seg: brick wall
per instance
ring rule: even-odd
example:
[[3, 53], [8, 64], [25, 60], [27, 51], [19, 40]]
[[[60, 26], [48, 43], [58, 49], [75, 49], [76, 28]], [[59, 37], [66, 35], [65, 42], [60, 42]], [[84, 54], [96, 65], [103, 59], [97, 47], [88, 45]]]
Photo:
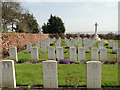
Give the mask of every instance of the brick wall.
[[38, 40], [39, 40], [39, 41], [48, 37], [49, 37], [49, 34], [33, 34], [19, 33], [14, 33], [16, 34], [10, 33], [2, 33], [2, 57], [5, 57], [9, 55], [9, 47], [13, 47], [13, 46], [17, 47], [18, 51], [20, 51], [26, 49], [26, 47], [27, 43], [31, 42], [33, 46], [34, 44], [35, 46], [35, 41]]
[[0, 60], [2, 60], [2, 34], [0, 32]]

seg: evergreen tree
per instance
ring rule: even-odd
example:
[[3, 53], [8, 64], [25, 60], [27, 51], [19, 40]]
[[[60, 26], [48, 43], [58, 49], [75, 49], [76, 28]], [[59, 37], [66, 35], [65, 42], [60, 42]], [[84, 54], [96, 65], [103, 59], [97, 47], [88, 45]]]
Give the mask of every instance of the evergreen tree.
[[54, 16], [52, 16], [51, 14], [50, 19], [49, 18], [47, 24], [44, 23], [43, 27], [42, 25], [43, 33], [65, 33], [65, 28], [64, 24], [61, 19], [61, 18]]

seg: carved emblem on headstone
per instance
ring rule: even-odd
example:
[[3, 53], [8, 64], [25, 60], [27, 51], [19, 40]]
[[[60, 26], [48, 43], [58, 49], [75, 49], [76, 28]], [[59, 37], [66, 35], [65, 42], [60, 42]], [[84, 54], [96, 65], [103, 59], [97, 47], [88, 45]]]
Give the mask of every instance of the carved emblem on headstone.
[[9, 67], [9, 63], [7, 62], [5, 62], [1, 65], [3, 65], [3, 68], [8, 68]]
[[53, 68], [53, 64], [49, 62], [47, 65], [48, 68], [51, 69]]

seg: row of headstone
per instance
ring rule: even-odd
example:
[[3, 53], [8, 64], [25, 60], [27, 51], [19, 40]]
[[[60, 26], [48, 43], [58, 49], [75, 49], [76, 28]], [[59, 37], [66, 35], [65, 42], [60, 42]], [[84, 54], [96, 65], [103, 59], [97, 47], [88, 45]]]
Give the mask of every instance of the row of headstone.
[[88, 50], [88, 48], [91, 48], [94, 44], [95, 46], [96, 40], [93, 39], [83, 38], [83, 41], [82, 38], [78, 38], [72, 39], [74, 38], [70, 37], [70, 40], [66, 38], [65, 39], [66, 43], [68, 46], [69, 47], [74, 47], [76, 45], [79, 47], [84, 47], [82, 45], [82, 41], [85, 48], [86, 48], [86, 52], [90, 52]]
[[[38, 48], [40, 47], [39, 42], [40, 41], [35, 41], [36, 46], [34, 47], [32, 47], [32, 43], [28, 43], [27, 46], [27, 51], [30, 52], [31, 52], [31, 60], [36, 61], [38, 61], [38, 57], [39, 59], [38, 54]], [[17, 52], [17, 47], [10, 47], [9, 52], [11, 61], [12, 60], [18, 61]], [[48, 41], [50, 40], [48, 39], [44, 39], [46, 40], [41, 40], [41, 52], [46, 53], [46, 48], [48, 45], [49, 47], [49, 42]], [[52, 41], [53, 44], [55, 40], [55, 39], [56, 38], [51, 39]], [[47, 41], [48, 43], [46, 43]], [[47, 46], [45, 45], [47, 44]]]
[[[12, 88], [16, 88], [16, 81], [15, 74], [14, 61], [12, 60], [3, 60], [1, 61], [0, 62], [0, 87], [5, 88], [3, 87]], [[57, 72], [58, 74], [57, 69], [57, 61], [51, 60], [46, 60], [48, 61], [43, 61], [43, 84], [44, 88], [58, 88], [58, 77]], [[87, 79], [86, 80], [87, 86], [87, 88], [101, 88], [101, 62], [97, 61], [88, 61], [87, 64], [86, 73], [87, 77], [86, 75]]]
[[[38, 55], [39, 57], [38, 52], [38, 47], [32, 47], [31, 50], [31, 60], [36, 62], [36, 60], [37, 62], [39, 58]], [[11, 47], [10, 50], [10, 59], [17, 61], [18, 61], [17, 52], [17, 48], [15, 47]], [[78, 61], [86, 60], [85, 59], [85, 48], [81, 47], [79, 47], [78, 50]], [[91, 60], [94, 61], [98, 61], [98, 50], [99, 52], [98, 48], [92, 48], [91, 51]], [[48, 60], [55, 60], [55, 48], [53, 47], [49, 47], [48, 50]], [[107, 61], [107, 49], [105, 48], [101, 48], [100, 51], [100, 61]], [[57, 59], [60, 60], [60, 59], [64, 59], [64, 56], [63, 47], [57, 47], [56, 50]], [[76, 48], [74, 47], [70, 47], [70, 60], [72, 61], [76, 61], [77, 58], [75, 57], [77, 56], [76, 52]], [[117, 56], [117, 61], [120, 62], [119, 57], [119, 53], [120, 49], [119, 48], [116, 50]]]
[[[79, 47], [78, 50], [78, 61], [86, 60], [85, 48], [81, 47]], [[77, 61], [77, 57], [76, 48], [74, 47], [70, 47], [70, 60], [73, 61]], [[98, 48], [92, 48], [91, 51], [91, 61], [98, 61]], [[55, 48], [53, 47], [49, 47], [48, 50], [48, 60], [55, 60]], [[100, 51], [100, 61], [107, 61], [107, 49], [105, 48], [101, 48]], [[64, 59], [63, 47], [57, 47], [56, 50], [56, 55], [58, 60], [63, 59]], [[118, 51], [119, 53], [119, 48]]]
[[[82, 38], [75, 38], [75, 39], [71, 37], [70, 36], [71, 41], [66, 38], [65, 39], [66, 43], [68, 46], [69, 47], [75, 47], [73, 46], [78, 45], [78, 47], [82, 47]], [[91, 39], [85, 38], [83, 38], [83, 44], [86, 49], [86, 52], [89, 52], [89, 48], [91, 48], [94, 44], [95, 46], [95, 44], [97, 41], [93, 39], [89, 38]], [[110, 47], [112, 47], [112, 51], [113, 53], [117, 53], [118, 44], [116, 42], [115, 44], [113, 40], [110, 40]], [[104, 47], [104, 39], [102, 39], [98, 45], [99, 50], [100, 49]]]
[[[57, 61], [51, 60], [47, 60], [49, 61], [43, 61], [43, 82], [44, 80], [43, 84], [44, 88], [58, 88], [58, 82], [57, 67]], [[87, 76], [85, 77], [87, 77], [86, 82], [87, 86], [86, 84], [87, 88], [101, 88], [101, 62], [97, 61], [89, 61], [87, 63], [86, 74]]]

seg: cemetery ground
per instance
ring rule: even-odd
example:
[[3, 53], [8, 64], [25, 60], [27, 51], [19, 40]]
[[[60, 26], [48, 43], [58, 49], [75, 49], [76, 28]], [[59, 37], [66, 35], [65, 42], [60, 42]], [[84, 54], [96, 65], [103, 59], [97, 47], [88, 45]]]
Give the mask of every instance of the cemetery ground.
[[[37, 63], [32, 63], [31, 58], [31, 53], [27, 53], [26, 55], [27, 50], [24, 50], [20, 52], [18, 52], [18, 63], [15, 64], [15, 68], [16, 80], [17, 86], [24, 85], [30, 86], [37, 85], [43, 85], [43, 76], [42, 65], [42, 61], [47, 60], [48, 60], [48, 48], [46, 53], [41, 53], [41, 49], [39, 47], [38, 53], [39, 51], [39, 62]], [[82, 62], [77, 62], [77, 64], [73, 63], [74, 64], [58, 64], [58, 85], [61, 86], [74, 86], [72, 87], [81, 86], [86, 86], [86, 62], [91, 60], [91, 53], [90, 55], [91, 50], [90, 48], [89, 50], [90, 52], [88, 53], [86, 53], [86, 60]], [[116, 59], [116, 54], [112, 54], [112, 49], [110, 49], [109, 44], [108, 46], [107, 44], [103, 46], [107, 48], [107, 62], [101, 63], [101, 77], [102, 75], [101, 81], [101, 85], [104, 86], [118, 86], [118, 65]], [[61, 47], [65, 48], [64, 49], [64, 59], [70, 59], [69, 54], [69, 50], [70, 50], [67, 46], [63, 38], [61, 41]], [[92, 47], [98, 47], [99, 40], [98, 42]], [[52, 46], [51, 44], [51, 47], [55, 47], [56, 40]], [[8, 56], [5, 60], [10, 59]], [[98, 55], [98, 61], [100, 56], [101, 55]], [[78, 48], [78, 46], [74, 46], [77, 48]], [[107, 40], [108, 42], [110, 41], [108, 40]], [[115, 41], [116, 43], [118, 42], [116, 41]], [[78, 55], [77, 56], [78, 58]]]

